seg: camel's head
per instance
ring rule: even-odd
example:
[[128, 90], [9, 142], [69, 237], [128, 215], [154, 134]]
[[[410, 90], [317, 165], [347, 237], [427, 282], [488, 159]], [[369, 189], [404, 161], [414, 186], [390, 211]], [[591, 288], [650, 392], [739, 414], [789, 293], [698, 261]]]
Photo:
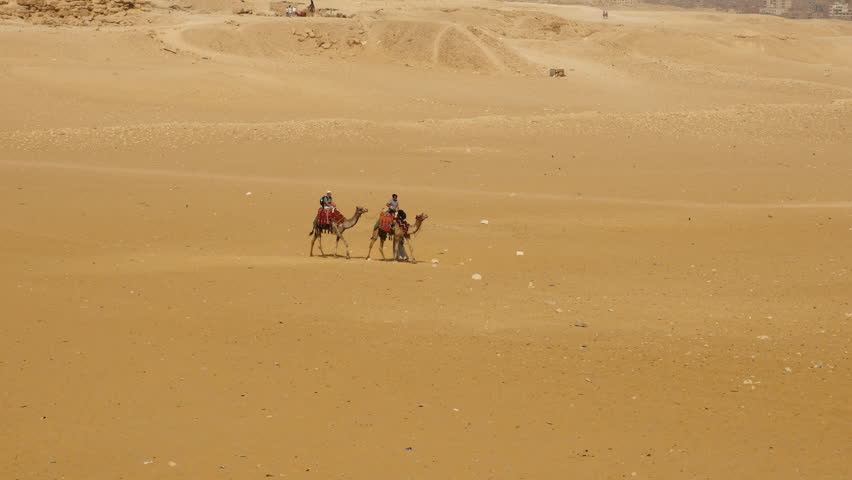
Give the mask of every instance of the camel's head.
[[417, 221], [421, 222], [425, 220], [429, 217], [428, 214], [424, 213], [421, 213], [415, 217], [416, 221]]
[[367, 213], [368, 211], [369, 210], [365, 207], [360, 206], [356, 206], [356, 213], [361, 214]]

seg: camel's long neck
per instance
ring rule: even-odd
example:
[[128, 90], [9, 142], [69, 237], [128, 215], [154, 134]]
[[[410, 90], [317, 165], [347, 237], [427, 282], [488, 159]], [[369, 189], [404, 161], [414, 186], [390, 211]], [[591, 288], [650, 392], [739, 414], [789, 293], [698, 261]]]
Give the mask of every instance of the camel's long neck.
[[344, 230], [354, 227], [357, 223], [362, 213], [361, 211], [356, 209], [356, 211], [353, 217], [344, 220], [341, 225]]
[[420, 229], [422, 224], [422, 219], [417, 219], [415, 223], [411, 228], [409, 231], [409, 235], [413, 235], [417, 233]]

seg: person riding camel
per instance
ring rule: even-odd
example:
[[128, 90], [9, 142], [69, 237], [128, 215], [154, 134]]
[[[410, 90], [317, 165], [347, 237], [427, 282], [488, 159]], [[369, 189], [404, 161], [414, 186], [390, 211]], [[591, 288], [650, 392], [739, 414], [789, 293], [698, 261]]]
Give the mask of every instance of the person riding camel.
[[328, 190], [325, 195], [320, 200], [321, 207], [325, 210], [330, 208], [332, 213], [336, 207], [332, 195], [332, 191]]
[[387, 211], [396, 217], [396, 214], [399, 210], [399, 205], [398, 196], [395, 192], [387, 203], [386, 202]]
[[[324, 196], [320, 199], [320, 203], [322, 212], [321, 214], [326, 222], [329, 222], [331, 215], [333, 215], [336, 209], [336, 205], [333, 199], [331, 190], [328, 190]], [[316, 226], [320, 216], [314, 219], [314, 228]]]

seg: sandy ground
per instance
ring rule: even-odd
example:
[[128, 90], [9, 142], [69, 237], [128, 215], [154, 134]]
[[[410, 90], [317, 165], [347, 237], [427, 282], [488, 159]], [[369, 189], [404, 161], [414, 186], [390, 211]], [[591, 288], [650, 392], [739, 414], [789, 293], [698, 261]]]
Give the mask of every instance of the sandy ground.
[[[619, 479], [847, 479], [852, 477], [852, 379], [849, 360], [852, 303], [852, 24], [701, 12], [613, 11], [604, 23], [598, 10], [582, 7], [450, 0], [438, 2], [336, 2], [351, 19], [300, 19], [231, 15], [229, 2], [187, 2], [185, 11], [158, 9], [133, 16], [133, 26], [52, 28], [11, 21], [0, 23], [0, 285], [3, 313], [0, 323], [0, 478], [17, 479]], [[390, 192], [399, 192], [403, 210], [430, 215], [412, 244], [417, 264], [365, 260], [371, 225]], [[371, 210], [347, 235], [353, 259], [308, 255], [310, 220], [327, 187], [348, 216], [359, 204]], [[549, 67], [566, 68], [566, 78], [546, 78]]]

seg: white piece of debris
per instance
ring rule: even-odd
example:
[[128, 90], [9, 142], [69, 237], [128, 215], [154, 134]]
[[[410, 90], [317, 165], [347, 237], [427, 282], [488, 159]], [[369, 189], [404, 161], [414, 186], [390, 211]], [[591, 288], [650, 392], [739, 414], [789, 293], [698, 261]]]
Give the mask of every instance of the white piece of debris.
[[480, 221], [480, 223], [485, 225], [489, 224], [489, 220], [485, 219], [484, 219]]
[[770, 337], [766, 335], [762, 335], [755, 337], [760, 340], [768, 340]]
[[248, 191], [250, 192], [246, 192], [245, 195], [247, 196], [251, 196], [252, 194], [252, 192]]
[[155, 462], [152, 460], [145, 460], [144, 462], [143, 460], [143, 465], [147, 465], [152, 464]]
[[173, 467], [177, 466], [177, 463], [173, 461], [169, 461], [168, 464], [168, 466]]
[[431, 258], [431, 263], [434, 264], [438, 264], [439, 262], [439, 260], [435, 258], [433, 258], [432, 260]]
[[792, 372], [792, 368], [788, 367], [785, 367], [784, 370], [785, 372], [790, 373]]
[[474, 280], [481, 280], [483, 276], [477, 273], [476, 273], [474, 274], [473, 274], [471, 278]]
[[529, 281], [528, 286], [529, 289], [531, 289], [535, 288], [534, 283], [531, 281]]
[[555, 311], [557, 313], [561, 313], [564, 311], [560, 308], [556, 308]]
[[522, 251], [516, 251], [516, 256], [524, 256], [524, 252]]

